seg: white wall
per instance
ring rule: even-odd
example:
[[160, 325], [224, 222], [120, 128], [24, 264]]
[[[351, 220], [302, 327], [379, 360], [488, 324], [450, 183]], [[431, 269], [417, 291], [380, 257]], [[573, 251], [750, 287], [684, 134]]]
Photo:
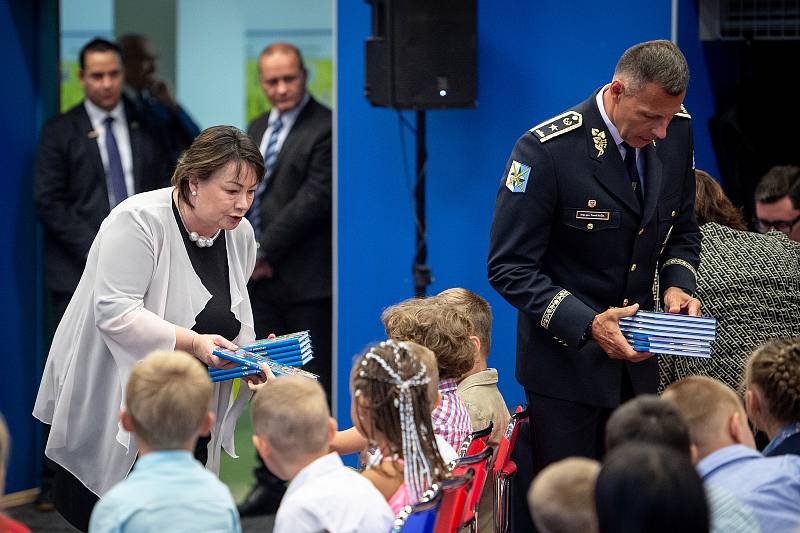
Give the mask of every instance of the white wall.
[[177, 7], [176, 40], [176, 75], [177, 99], [192, 113], [201, 128], [224, 124], [244, 128], [244, 112], [245, 104], [244, 81], [245, 43], [245, 18], [242, 2], [238, 0], [219, 2], [212, 0], [178, 0]]

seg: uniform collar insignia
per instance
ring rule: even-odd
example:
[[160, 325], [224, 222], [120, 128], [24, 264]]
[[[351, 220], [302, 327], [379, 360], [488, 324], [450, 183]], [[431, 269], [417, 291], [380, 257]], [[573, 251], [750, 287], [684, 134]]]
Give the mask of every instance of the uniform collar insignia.
[[595, 128], [592, 128], [591, 131], [595, 149], [598, 151], [597, 156], [598, 158], [604, 154], [608, 144], [605, 131], [599, 130]]

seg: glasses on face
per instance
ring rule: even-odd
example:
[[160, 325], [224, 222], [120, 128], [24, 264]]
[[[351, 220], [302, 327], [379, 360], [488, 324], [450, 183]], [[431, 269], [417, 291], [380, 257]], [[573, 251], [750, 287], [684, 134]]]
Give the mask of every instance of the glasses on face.
[[791, 221], [771, 221], [760, 219], [756, 219], [755, 225], [758, 231], [762, 233], [765, 233], [774, 228], [776, 230], [787, 234], [791, 232], [793, 227], [800, 221], [800, 215]]

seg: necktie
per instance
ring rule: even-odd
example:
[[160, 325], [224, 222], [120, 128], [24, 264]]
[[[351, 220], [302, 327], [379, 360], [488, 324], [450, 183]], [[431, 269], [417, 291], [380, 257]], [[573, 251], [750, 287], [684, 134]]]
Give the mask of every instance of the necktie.
[[625, 148], [626, 152], [624, 160], [627, 171], [631, 182], [631, 186], [634, 191], [635, 192], [640, 204], [643, 202], [643, 195], [641, 178], [638, 169], [636, 162], [636, 149], [630, 146], [626, 143], [622, 141], [621, 145]]
[[247, 216], [253, 227], [255, 233], [256, 241], [259, 240], [261, 229], [261, 220], [260, 205], [269, 180], [270, 175], [276, 161], [279, 152], [278, 147], [278, 138], [283, 125], [279, 115], [272, 128], [267, 144], [264, 155], [265, 167], [265, 174], [258, 186], [255, 193], [253, 202]]
[[120, 154], [112, 126], [115, 117], [109, 115], [104, 119], [105, 131], [105, 142], [108, 159], [107, 179], [107, 183], [109, 190], [113, 197], [112, 208], [127, 198], [128, 194]]

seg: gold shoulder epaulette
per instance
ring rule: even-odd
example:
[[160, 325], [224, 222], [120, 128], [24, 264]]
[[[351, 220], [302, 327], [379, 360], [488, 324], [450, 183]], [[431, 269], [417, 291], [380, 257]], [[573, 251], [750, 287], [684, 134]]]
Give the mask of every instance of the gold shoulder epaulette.
[[574, 111], [568, 111], [545, 121], [530, 129], [531, 132], [543, 143], [555, 137], [578, 128], [582, 125], [582, 115]]
[[691, 119], [691, 116], [686, 109], [682, 103], [680, 109], [681, 110], [674, 115], [676, 117], [680, 117], [684, 118]]

